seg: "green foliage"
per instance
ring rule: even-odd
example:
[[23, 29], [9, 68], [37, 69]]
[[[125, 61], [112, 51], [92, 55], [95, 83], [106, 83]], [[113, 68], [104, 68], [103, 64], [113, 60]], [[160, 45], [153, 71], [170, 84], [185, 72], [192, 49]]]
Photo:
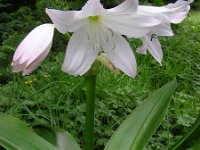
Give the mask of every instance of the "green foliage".
[[[138, 69], [138, 74], [136, 79], [131, 79], [124, 74], [116, 75], [112, 74], [102, 67], [97, 79], [95, 134], [95, 149], [103, 149], [108, 140], [113, 133], [130, 112], [155, 90], [169, 81], [176, 78], [178, 83], [178, 87], [169, 109], [168, 114], [159, 128], [149, 142], [146, 148], [148, 150], [160, 149], [163, 150], [167, 149], [180, 139], [195, 120], [200, 109], [199, 103], [200, 81], [200, 67], [199, 63], [200, 49], [200, 18], [199, 12], [192, 12], [189, 16], [182, 24], [173, 26], [175, 33], [175, 37], [165, 38], [160, 37], [164, 53], [163, 67], [159, 66], [155, 60], [149, 55], [143, 56], [135, 53], [137, 59]], [[81, 145], [83, 145], [83, 131], [85, 120], [85, 89], [83, 80], [80, 76], [75, 78], [66, 74], [61, 71], [61, 67], [64, 58], [67, 41], [60, 33], [55, 32], [54, 42], [53, 47], [48, 57], [39, 68], [34, 71], [32, 75], [23, 77], [21, 74], [12, 74], [10, 69], [11, 59], [15, 49], [26, 34], [36, 26], [50, 21], [44, 11], [46, 7], [50, 8], [75, 9], [80, 9], [85, 1], [77, 0], [73, 1], [45, 0], [36, 1], [35, 7], [22, 7], [10, 13], [4, 12], [0, 14], [0, 66], [0, 111], [24, 120], [32, 125], [38, 124], [44, 124], [64, 128], [72, 134]], [[120, 2], [119, 1], [102, 1], [106, 7], [110, 7]], [[140, 42], [134, 39], [129, 41], [133, 49], [140, 45]]]
[[167, 111], [168, 107], [170, 103], [170, 99], [176, 87], [176, 83], [175, 81], [171, 81], [171, 82], [167, 84], [161, 88], [156, 91], [150, 96], [140, 105], [133, 110], [133, 111], [123, 122], [113, 135], [106, 145], [105, 150], [137, 150], [144, 149], [149, 139], [161, 123]]
[[43, 138], [47, 140], [49, 142], [57, 148], [55, 149], [62, 150], [81, 150], [80, 147], [73, 138], [67, 131], [57, 128], [51, 127], [51, 126], [35, 125], [37, 126], [33, 126], [33, 128], [34, 132], [35, 132]]
[[55, 150], [55, 147], [51, 144], [36, 134], [24, 123], [22, 121], [12, 117], [4, 114], [0, 114], [1, 119], [0, 122], [0, 145], [7, 149], [14, 150], [20, 149], [23, 150], [33, 150], [38, 149], [38, 150], [42, 149]]
[[190, 128], [188, 132], [171, 148], [169, 149], [172, 150], [181, 150], [187, 148], [192, 147], [195, 149], [193, 150], [197, 149], [195, 150], [199, 149], [200, 143], [200, 137], [199, 133], [200, 129], [200, 113], [199, 115], [195, 122]]

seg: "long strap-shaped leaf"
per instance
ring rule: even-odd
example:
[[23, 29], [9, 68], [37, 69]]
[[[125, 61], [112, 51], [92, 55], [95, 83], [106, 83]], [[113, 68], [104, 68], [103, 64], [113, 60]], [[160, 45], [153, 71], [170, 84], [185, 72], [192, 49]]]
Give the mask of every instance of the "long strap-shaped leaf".
[[130, 114], [113, 135], [107, 144], [105, 148], [105, 150], [142, 150], [145, 146], [149, 139], [158, 127], [162, 121], [166, 112], [170, 102], [170, 98], [172, 95], [176, 87], [176, 81], [171, 81], [171, 82], [167, 84], [155, 92], [148, 98]]
[[66, 131], [65, 130], [53, 127], [44, 125], [36, 125], [32, 127], [34, 131], [35, 132], [43, 138], [50, 142], [52, 144], [57, 147], [57, 150], [81, 150], [80, 146], [78, 144], [72, 136]]
[[199, 115], [194, 124], [193, 124], [185, 135], [171, 148], [169, 149], [172, 150], [181, 150], [191, 146], [197, 147], [199, 148], [198, 150], [200, 149], [200, 113]]
[[0, 145], [9, 150], [56, 150], [56, 147], [55, 147], [47, 141], [36, 134], [28, 127], [25, 123], [18, 119], [4, 114], [0, 114]]

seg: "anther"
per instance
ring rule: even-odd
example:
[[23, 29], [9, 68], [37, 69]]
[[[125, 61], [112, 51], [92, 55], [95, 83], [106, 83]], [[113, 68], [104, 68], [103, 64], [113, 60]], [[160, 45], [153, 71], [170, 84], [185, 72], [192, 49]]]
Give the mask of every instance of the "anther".
[[157, 38], [157, 35], [156, 34], [152, 34], [151, 37], [151, 41], [155, 38]]

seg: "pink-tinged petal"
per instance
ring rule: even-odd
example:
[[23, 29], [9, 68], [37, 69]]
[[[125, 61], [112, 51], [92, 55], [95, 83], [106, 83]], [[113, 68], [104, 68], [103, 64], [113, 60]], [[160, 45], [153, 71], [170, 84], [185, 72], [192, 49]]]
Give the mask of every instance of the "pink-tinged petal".
[[81, 13], [81, 17], [85, 17], [84, 18], [91, 16], [96, 16], [101, 15], [105, 13], [106, 13], [106, 11], [103, 7], [103, 6], [100, 2], [99, 0], [88, 0], [86, 4], [82, 7]]
[[140, 38], [144, 36], [154, 27], [160, 24], [162, 22], [158, 20], [148, 16], [142, 15], [135, 15], [117, 14], [109, 14], [102, 17], [102, 22], [104, 26], [111, 29], [115, 32], [122, 35], [125, 35], [129, 37]]
[[171, 28], [171, 24], [169, 23], [165, 23], [158, 25], [158, 26], [153, 29], [152, 28], [152, 33], [157, 35], [158, 36], [173, 36], [174, 35], [172, 29]]
[[149, 42], [148, 49], [149, 52], [160, 65], [162, 65], [162, 63], [161, 63], [163, 58], [163, 54], [160, 43], [159, 42], [157, 38], [153, 38], [153, 39], [148, 38], [149, 41], [147, 42]]
[[[20, 44], [17, 48], [15, 53], [13, 57], [13, 63], [12, 61], [13, 71], [16, 72], [23, 71], [29, 68], [29, 73], [37, 67], [45, 58], [49, 52], [52, 44], [52, 42], [54, 31], [54, 25], [52, 24], [44, 24], [37, 27], [30, 32]], [[36, 65], [31, 65], [31, 64], [35, 64]]]
[[143, 43], [143, 45], [138, 48], [137, 48], [136, 52], [140, 53], [141, 54], [146, 54], [147, 49], [149, 52], [160, 65], [163, 65], [161, 64], [163, 57], [163, 53], [161, 47], [161, 46], [156, 35], [154, 34], [150, 34], [148, 35], [147, 35], [141, 39]]
[[137, 53], [145, 55], [147, 54], [147, 49], [148, 43], [146, 42], [146, 38], [148, 36], [146, 36], [142, 38], [141, 39], [143, 44], [141, 45], [143, 46], [138, 47], [136, 50]]
[[93, 48], [93, 43], [90, 42], [87, 35], [85, 30], [82, 30], [75, 32], [72, 36], [68, 44], [68, 45], [64, 61], [62, 68], [63, 71], [72, 75], [82, 75], [86, 73], [90, 68], [92, 64], [96, 58], [98, 54], [98, 51], [94, 49]]
[[29, 74], [39, 66], [47, 56], [49, 52], [49, 51], [51, 48], [52, 44], [51, 44], [45, 49], [49, 49], [46, 51], [45, 51], [40, 55], [33, 61], [29, 64], [28, 62], [27, 64], [23, 70], [23, 75], [25, 75]]
[[137, 52], [144, 54], [145, 53], [141, 53], [147, 49], [152, 56], [153, 56], [156, 61], [160, 63], [161, 66], [161, 62], [163, 58], [163, 54], [160, 43], [159, 42], [156, 35], [155, 34], [151, 34], [147, 36], [146, 36], [142, 39], [143, 45], [137, 49]]
[[143, 5], [139, 5], [138, 8], [138, 12], [142, 12], [148, 14], [150, 13], [155, 14], [168, 13], [169, 11], [169, 9], [165, 7], [161, 6], [163, 7], [149, 6]]
[[[164, 14], [168, 16], [171, 23], [177, 23], [175, 24], [182, 22], [185, 18], [190, 9], [190, 4], [194, 1], [190, 0], [188, 1], [182, 0], [178, 0], [177, 2], [173, 3], [163, 6], [159, 7], [153, 6], [146, 6], [142, 5], [138, 6], [138, 11], [139, 13], [152, 15], [157, 18], [160, 16], [158, 15]], [[159, 16], [156, 16], [157, 15]]]
[[79, 11], [64, 11], [53, 9], [47, 9], [46, 7], [46, 13], [48, 14], [55, 26], [58, 31], [64, 34], [68, 32], [74, 32], [80, 29], [84, 26], [85, 26], [87, 22], [84, 18], [81, 18], [80, 14], [82, 13]]
[[181, 12], [177, 13], [174, 13], [168, 16], [170, 16], [170, 19], [171, 23], [177, 24], [182, 22], [187, 16], [187, 12]]
[[125, 0], [124, 2], [117, 6], [113, 8], [107, 10], [110, 12], [115, 12], [119, 13], [130, 14], [130, 13], [132, 14], [136, 13], [138, 6], [138, 0]]
[[194, 1], [192, 0], [186, 0], [188, 1], [184, 0], [179, 0], [174, 3], [169, 4], [165, 6], [162, 6], [169, 9], [171, 13], [172, 11], [175, 12], [188, 12], [190, 9], [190, 4]]
[[119, 35], [114, 33], [113, 37], [108, 43], [104, 43], [104, 45], [102, 45], [104, 51], [107, 55], [109, 59], [114, 65], [115, 67], [120, 69], [121, 70], [126, 74], [131, 77], [135, 77], [136, 75], [137, 70], [137, 66], [136, 62], [135, 57], [131, 48], [126, 40]]

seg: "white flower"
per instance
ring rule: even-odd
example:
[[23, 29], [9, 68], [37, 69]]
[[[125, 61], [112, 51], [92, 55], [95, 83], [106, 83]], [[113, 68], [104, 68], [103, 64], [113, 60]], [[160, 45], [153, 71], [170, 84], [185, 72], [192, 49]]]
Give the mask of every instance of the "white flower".
[[147, 50], [148, 50], [151, 55], [161, 64], [161, 62], [163, 58], [163, 54], [160, 43], [159, 44], [158, 36], [173, 36], [173, 32], [171, 29], [171, 23], [177, 24], [183, 21], [186, 17], [190, 9], [190, 5], [192, 2], [192, 0], [187, 0], [189, 1], [183, 0], [179, 0], [173, 4], [169, 4], [165, 6], [157, 7], [153, 6], [149, 6], [139, 5], [138, 8], [138, 14], [143, 14], [148, 15], [152, 17], [154, 17], [162, 21], [162, 23], [156, 27], [152, 29], [149, 33], [142, 38], [141, 39], [143, 43], [143, 44], [141, 47], [137, 48], [137, 52], [142, 54], [146, 54]]
[[137, 10], [138, 2], [137, 0], [126, 0], [121, 4], [114, 8], [110, 9], [104, 9], [102, 5], [99, 0], [89, 0], [84, 6], [81, 11], [63, 11], [51, 9], [46, 9], [46, 12], [54, 23], [57, 30], [64, 34], [67, 32], [74, 32], [68, 44], [67, 48], [64, 62], [62, 68], [63, 71], [73, 75], [82, 75], [86, 73], [90, 68], [92, 64], [100, 53], [104, 51], [112, 63], [118, 68], [131, 77], [134, 77], [136, 74], [136, 61], [133, 53], [131, 48], [124, 38], [120, 35], [125, 35], [129, 37], [141, 38], [149, 32], [152, 28], [161, 23], [157, 19], [153, 19], [153, 18], [146, 15], [139, 14], [135, 14]]
[[52, 45], [52, 41], [54, 32], [54, 25], [52, 24], [44, 24], [37, 27], [30, 32], [20, 44], [17, 48], [15, 53], [13, 57], [12, 66], [13, 72], [23, 72], [23, 75], [29, 74], [36, 68], [37, 68], [46, 57], [48, 54]]

